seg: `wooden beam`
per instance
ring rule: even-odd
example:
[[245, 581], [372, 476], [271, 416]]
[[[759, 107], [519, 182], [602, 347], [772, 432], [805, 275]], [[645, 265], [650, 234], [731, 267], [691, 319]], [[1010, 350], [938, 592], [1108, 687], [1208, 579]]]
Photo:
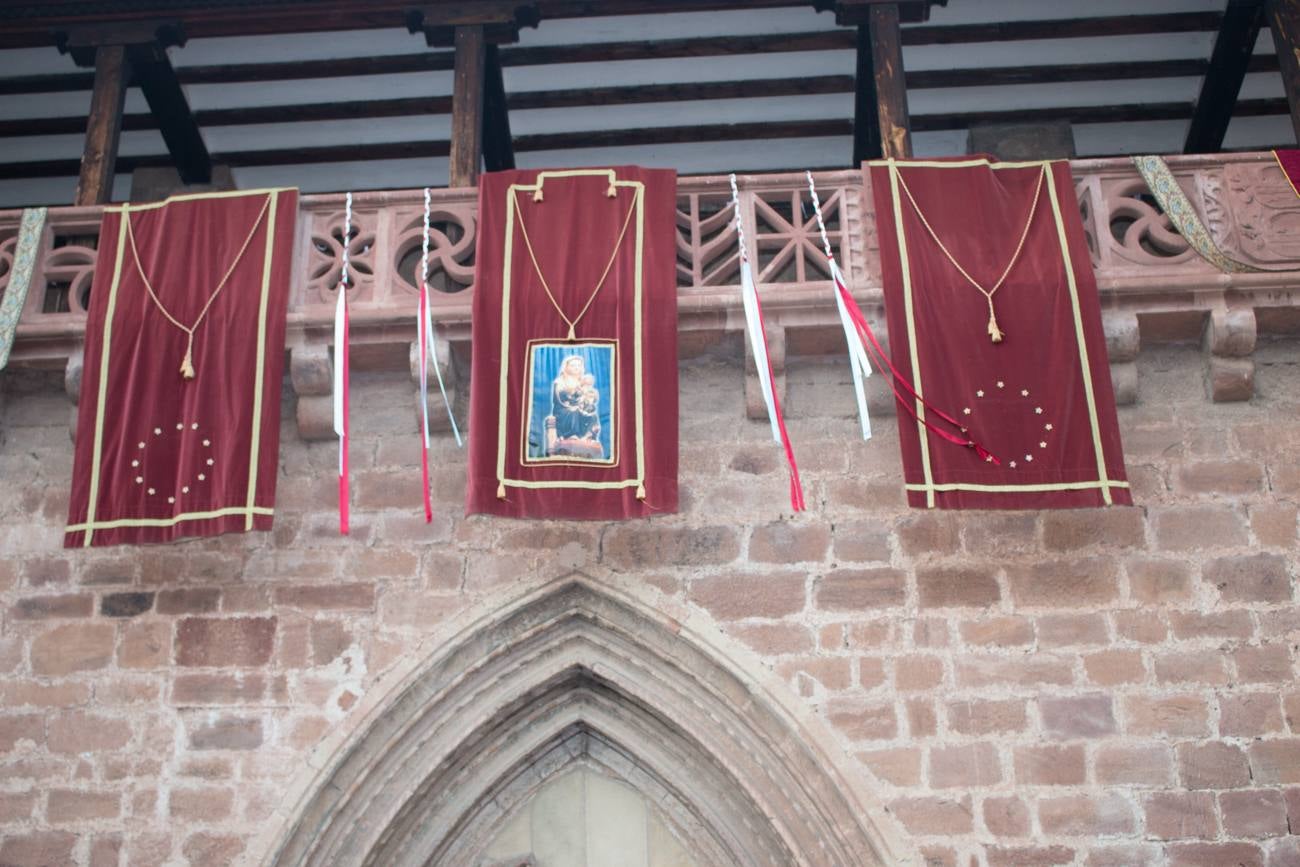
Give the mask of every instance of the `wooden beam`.
[[[786, 138], [852, 136], [853, 125], [850, 119], [806, 120], [582, 131], [515, 136], [515, 152], [727, 141], [757, 141]], [[1037, 109], [1016, 109], [912, 116], [914, 131], [959, 130], [976, 123], [1041, 122], [1064, 120], [1077, 124], [1123, 123], [1142, 120], [1189, 120], [1193, 111], [1190, 101]], [[302, 147], [225, 152], [214, 155], [215, 161], [235, 167], [305, 165], [320, 163], [394, 160], [449, 156], [450, 142], [439, 140], [418, 141]], [[69, 158], [0, 164], [0, 180], [76, 175], [78, 162]], [[1285, 116], [1289, 107], [1285, 98], [1239, 100], [1236, 117]], [[170, 157], [161, 154], [118, 158], [119, 171], [170, 165]]]
[[901, 47], [901, 32], [898, 6], [891, 4], [871, 6], [868, 25], [880, 132], [880, 144], [882, 156], [892, 158], [909, 158], [912, 154], [904, 69]]
[[[507, 109], [518, 110], [748, 98], [758, 96], [799, 96], [855, 93], [855, 76], [830, 75], [725, 81], [595, 87], [558, 90], [518, 92], [506, 95]], [[1207, 59], [1184, 59], [968, 69], [909, 70], [906, 75], [907, 91], [936, 88], [991, 87], [1016, 84], [1059, 83], [1204, 76], [1209, 66]], [[451, 95], [214, 109], [194, 112], [200, 128], [283, 123], [450, 114], [452, 103]], [[84, 133], [85, 119], [78, 116], [39, 118], [0, 119], [0, 138]], [[158, 124], [150, 113], [125, 114], [122, 121], [122, 131], [154, 130]], [[1253, 55], [1247, 71], [1278, 73], [1277, 55]], [[874, 84], [869, 65], [863, 80]], [[490, 62], [487, 83], [491, 87]], [[874, 94], [869, 104], [874, 113]]]
[[1289, 106], [1297, 143], [1300, 143], [1300, 3], [1295, 0], [1266, 0], [1266, 12], [1280, 66], [1281, 75]]
[[1221, 149], [1241, 86], [1247, 71], [1263, 18], [1262, 0], [1229, 0], [1222, 23], [1216, 39], [1207, 71], [1203, 79], [1183, 149], [1184, 153], [1213, 153]]
[[102, 204], [110, 200], [115, 175], [126, 84], [129, 70], [125, 47], [117, 46], [100, 46], [95, 53], [94, 85], [75, 201], [76, 206]]
[[481, 163], [486, 52], [482, 25], [457, 26], [455, 33], [455, 61], [449, 172], [449, 187], [476, 186]]
[[486, 171], [497, 171], [516, 168], [508, 111], [508, 102], [497, 45], [487, 45], [485, 59], [485, 85], [483, 115], [483, 152]]
[[875, 80], [870, 28], [864, 23], [856, 28], [857, 41], [854, 89], [855, 107], [852, 164], [857, 166], [866, 160], [879, 158], [882, 154], [880, 118]]
[[211, 182], [212, 163], [195, 118], [164, 48], [156, 43], [129, 46], [127, 50], [133, 70], [135, 83], [141, 88], [183, 184], [206, 184]]
[[[564, 63], [659, 59], [853, 49], [857, 39], [850, 29], [809, 32], [673, 39], [505, 48], [500, 55], [503, 67], [515, 67]], [[904, 46], [1040, 39], [1064, 32], [1079, 38], [1118, 35], [1140, 35], [1217, 30], [1222, 17], [1219, 13], [1168, 13], [1149, 15], [1046, 21], [1018, 21], [995, 25], [931, 25], [903, 29]], [[239, 63], [180, 67], [176, 72], [182, 84], [221, 84], [378, 75], [452, 70], [452, 51], [424, 52], [408, 54], [261, 63]], [[0, 78], [0, 95], [89, 90], [94, 77], [81, 72]], [[1169, 63], [1201, 64], [1194, 70], [1168, 73], [1179, 75], [1203, 75], [1205, 60], [1145, 61], [1152, 64]], [[1014, 76], [1019, 67], [980, 69], [980, 73]], [[1121, 69], [1142, 61], [1124, 61], [1115, 65]], [[915, 74], [943, 74], [946, 70], [933, 70]], [[1080, 64], [1098, 68], [1104, 64]]]

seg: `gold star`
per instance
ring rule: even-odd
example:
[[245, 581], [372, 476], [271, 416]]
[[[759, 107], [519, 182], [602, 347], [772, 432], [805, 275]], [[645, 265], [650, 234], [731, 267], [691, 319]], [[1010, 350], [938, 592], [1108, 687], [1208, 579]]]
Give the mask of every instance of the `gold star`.
[[136, 476], [138, 477], [135, 477], [135, 483], [138, 484], [142, 484], [143, 480], [144, 479], [140, 476]]
[[1049, 431], [1053, 430], [1053, 426], [1051, 423], [1047, 423], [1046, 425], [1045, 423], [1045, 430]]
[[985, 457], [985, 461], [988, 462], [992, 462], [993, 460], [993, 455], [989, 455]]
[[206, 460], [206, 462], [208, 466], [212, 466], [214, 464], [214, 460], [210, 458]]
[[971, 415], [971, 408], [967, 407], [963, 409], [963, 413], [967, 415]]
[[210, 447], [210, 440], [206, 439], [202, 442], [205, 447]]
[[1029, 396], [1029, 392], [1026, 388], [1021, 390], [1021, 395], [1026, 397]]
[[1039, 445], [1041, 449], [1042, 448], [1046, 448], [1048, 444], [1044, 441], [1040, 441]]
[[150, 487], [149, 489], [148, 487], [148, 494], [152, 496], [156, 493], [156, 492], [155, 488]]
[[1025, 460], [1029, 462], [1032, 462], [1033, 458], [1033, 454], [1026, 454], [1025, 456]]
[[983, 398], [984, 394], [985, 394], [984, 390], [981, 389], [976, 392], [977, 397]]
[[173, 496], [169, 496], [168, 499], [168, 503], [170, 504], [174, 504], [175, 502], [175, 497]]
[[1004, 383], [1003, 381], [999, 381], [996, 383], [996, 387], [1000, 389], [1004, 387]]
[[1018, 464], [1014, 460], [1009, 462], [1010, 469], [1011, 468], [1016, 468]]
[[182, 423], [177, 423], [176, 428], [178, 430], [183, 430], [183, 426], [184, 427]]
[[182, 491], [183, 495], [189, 493], [189, 489], [190, 490], [188, 486], [183, 486]]
[[1042, 414], [1043, 411], [1041, 407], [1035, 407], [1035, 413], [1038, 414]]
[[198, 424], [196, 423], [192, 423], [191, 425], [191, 429], [193, 430], [197, 430], [198, 426]]
[[206, 477], [205, 474], [200, 473], [197, 477], [199, 481], [204, 481]]
[[162, 431], [161, 428], [156, 427], [154, 430], [154, 434], [157, 435], [161, 435]]
[[131, 463], [132, 467], [138, 467], [139, 465], [139, 460], [133, 460]]
[[140, 449], [144, 449], [145, 447], [145, 443], [143, 442], [139, 442], [138, 444], [138, 448]]

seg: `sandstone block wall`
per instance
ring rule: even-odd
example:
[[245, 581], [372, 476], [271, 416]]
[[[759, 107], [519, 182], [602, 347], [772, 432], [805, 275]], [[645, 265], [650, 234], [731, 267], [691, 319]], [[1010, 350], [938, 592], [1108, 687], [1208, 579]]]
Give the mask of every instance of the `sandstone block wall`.
[[791, 519], [783, 461], [762, 423], [746, 421], [739, 363], [700, 359], [683, 364], [681, 392], [682, 514], [616, 525], [463, 518], [464, 457], [445, 436], [435, 446], [435, 522], [426, 526], [419, 509], [419, 449], [409, 382], [402, 373], [355, 376], [353, 535], [337, 537], [333, 444], [303, 444], [286, 409], [275, 531], [162, 546], [65, 552], [60, 547], [71, 467], [67, 403], [58, 377], [7, 371], [0, 429], [0, 864], [219, 865], [238, 861], [314, 745], [335, 729], [356, 724], [350, 711], [392, 665], [450, 615], [578, 569], [600, 582], [648, 586], [710, 615], [730, 638], [755, 650], [799, 698], [822, 715], [928, 865], [1300, 865], [1300, 722], [1297, 504], [1300, 500], [1300, 345], [1280, 340], [1257, 351], [1257, 396], [1248, 404], [1211, 404], [1203, 395], [1201, 356], [1192, 347], [1149, 350], [1139, 357], [1141, 402], [1119, 412], [1137, 508], [1060, 512], [925, 513], [904, 506], [894, 422], [877, 417], [873, 442], [857, 440], [846, 369], [841, 364], [791, 358], [787, 371], [791, 425], [811, 509]]

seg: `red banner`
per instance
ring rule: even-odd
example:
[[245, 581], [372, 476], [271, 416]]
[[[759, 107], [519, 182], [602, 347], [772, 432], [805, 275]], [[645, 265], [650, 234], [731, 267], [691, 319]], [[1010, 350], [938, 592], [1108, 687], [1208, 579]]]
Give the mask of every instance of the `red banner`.
[[473, 352], [467, 511], [515, 517], [611, 519], [645, 516], [677, 509], [676, 184], [673, 171], [621, 167], [562, 171], [509, 171], [482, 175], [479, 188], [479, 231], [473, 315]]
[[[1095, 282], [1068, 163], [997, 163], [973, 158], [948, 161], [871, 162], [870, 166], [893, 363], [913, 393], [900, 416], [900, 439], [909, 503], [918, 507], [1035, 509], [1130, 504]], [[960, 432], [992, 454], [938, 436], [924, 424], [940, 413], [955, 420]]]
[[298, 191], [280, 189], [179, 196], [160, 203], [105, 208], [88, 319], [68, 527], [64, 540], [67, 547], [162, 541], [236, 531], [271, 529], [276, 478], [287, 299]]
[[1292, 149], [1275, 149], [1273, 153], [1278, 164], [1294, 192], [1300, 197], [1300, 150]]

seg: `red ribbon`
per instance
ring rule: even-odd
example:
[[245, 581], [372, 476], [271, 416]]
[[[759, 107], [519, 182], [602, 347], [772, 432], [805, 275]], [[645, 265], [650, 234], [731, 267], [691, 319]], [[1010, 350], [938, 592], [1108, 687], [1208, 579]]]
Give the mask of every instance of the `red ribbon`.
[[[966, 428], [950, 415], [935, 407], [918, 394], [894, 366], [875, 336], [862, 312], [845, 286], [836, 278], [836, 287], [867, 350], [876, 360], [876, 365], [889, 371], [890, 386], [898, 402], [906, 412], [936, 435], [954, 444], [973, 449], [981, 459], [1000, 466], [1002, 462], [979, 443], [969, 436]], [[958, 430], [960, 435], [955, 434], [919, 417], [913, 407], [913, 402], [919, 402], [932, 413]], [[902, 386], [913, 400], [909, 400], [898, 390], [898, 385]]]
[[343, 431], [340, 442], [341, 456], [339, 482], [339, 505], [340, 533], [345, 535], [349, 533], [349, 461], [350, 419], [349, 400], [350, 382], [349, 359], [349, 336], [350, 316], [345, 304], [342, 345], [336, 348], [335, 363], [342, 365], [342, 393]]
[[763, 319], [762, 306], [756, 289], [754, 293], [755, 306], [758, 316], [760, 329], [765, 351], [765, 359], [767, 366], [777, 424], [787, 460], [790, 479], [790, 496], [792, 510], [796, 512], [806, 510], [804, 496], [796, 460], [790, 439], [785, 424], [777, 393], [775, 377], [771, 366], [770, 355], [767, 351], [767, 342], [765, 326]]
[[427, 356], [428, 344], [428, 336], [426, 332], [428, 311], [427, 285], [422, 281], [422, 289], [419, 302], [418, 329], [420, 349], [419, 358], [421, 369], [420, 381], [422, 390], [421, 399], [422, 416], [421, 461], [423, 500], [426, 523], [432, 523], [432, 507], [429, 472], [428, 424], [427, 401], [427, 385], [426, 381], [428, 360]]

